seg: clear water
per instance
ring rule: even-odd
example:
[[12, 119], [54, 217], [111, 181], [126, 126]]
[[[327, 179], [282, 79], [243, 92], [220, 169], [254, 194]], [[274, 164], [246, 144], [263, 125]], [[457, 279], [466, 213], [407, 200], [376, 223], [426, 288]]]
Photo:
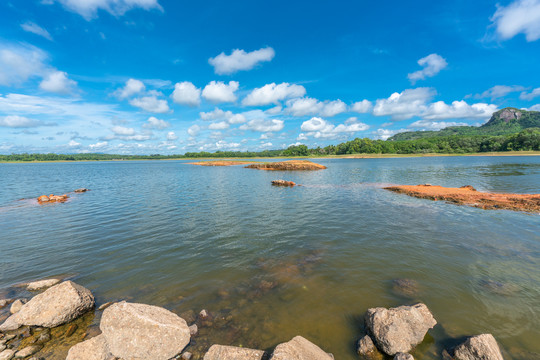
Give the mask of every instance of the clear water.
[[[8, 295], [16, 283], [64, 274], [92, 290], [99, 303], [121, 299], [163, 306], [178, 313], [207, 309], [217, 317], [211, 327], [203, 328], [191, 346], [194, 351], [202, 351], [211, 343], [248, 346], [268, 349], [299, 334], [309, 339], [340, 359], [357, 359], [354, 343], [362, 334], [362, 317], [367, 308], [379, 306], [390, 307], [422, 301], [430, 308], [439, 323], [414, 354], [417, 359], [439, 359], [442, 349], [466, 334], [493, 333], [508, 359], [540, 359], [540, 215], [506, 211], [489, 211], [408, 197], [381, 189], [381, 185], [430, 183], [446, 186], [473, 185], [476, 189], [497, 192], [540, 193], [540, 157], [434, 157], [390, 159], [318, 159], [329, 169], [315, 172], [271, 172], [235, 167], [202, 167], [174, 161], [0, 164], [0, 290]], [[38, 206], [34, 200], [18, 200], [50, 193], [61, 194], [80, 187], [91, 188], [89, 193], [73, 195], [67, 203]], [[406, 296], [392, 287], [392, 279], [409, 278], [419, 282], [417, 293]], [[305, 185], [292, 188], [272, 188], [269, 181], [281, 178]]]

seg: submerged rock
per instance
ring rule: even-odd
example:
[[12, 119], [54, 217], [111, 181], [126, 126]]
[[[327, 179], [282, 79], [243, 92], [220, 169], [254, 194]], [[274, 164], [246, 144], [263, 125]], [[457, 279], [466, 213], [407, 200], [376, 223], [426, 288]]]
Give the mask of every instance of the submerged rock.
[[276, 347], [271, 358], [273, 360], [333, 360], [334, 357], [324, 351], [316, 345], [301, 336], [297, 336], [288, 342], [280, 344]]
[[414, 347], [422, 342], [428, 330], [436, 325], [436, 321], [425, 304], [420, 303], [412, 306], [403, 306], [388, 309], [384, 308], [372, 308], [368, 310], [365, 316], [366, 326], [374, 341], [377, 347], [388, 355], [394, 355], [399, 352], [409, 352]]
[[365, 335], [365, 336], [361, 338], [358, 342], [357, 347], [357, 353], [364, 359], [382, 359], [383, 355], [379, 352], [369, 335]]
[[103, 312], [100, 326], [110, 351], [116, 357], [127, 359], [140, 359], [167, 360], [180, 353], [188, 344], [190, 340], [190, 331], [184, 319], [165, 309], [155, 306], [133, 303], [122, 302], [113, 304]]
[[498, 345], [494, 337], [490, 334], [483, 334], [475, 336], [469, 338], [455, 349], [454, 356], [454, 360], [503, 360], [503, 358]]
[[42, 293], [37, 295], [21, 307], [20, 311], [8, 318], [0, 327], [0, 331], [14, 330], [23, 325], [49, 327], [55, 327], [71, 321], [93, 308], [94, 304], [94, 298], [89, 290], [70, 281], [67, 281], [54, 286]]
[[238, 347], [218, 345], [212, 345], [208, 351], [204, 356], [204, 360], [262, 360], [265, 355], [265, 351]]
[[519, 291], [519, 287], [517, 285], [509, 283], [496, 281], [492, 280], [483, 280], [479, 283], [484, 289], [494, 294], [500, 295], [507, 296], [511, 295]]
[[89, 189], [85, 188], [80, 188], [73, 191], [76, 193], [81, 193], [89, 191]]
[[394, 356], [393, 360], [414, 360], [414, 357], [411, 355], [407, 353], [399, 352]]
[[275, 180], [271, 181], [272, 185], [277, 186], [287, 186], [292, 187], [296, 185], [294, 182], [290, 181], [283, 180], [279, 179], [281, 180]]
[[42, 346], [40, 345], [30, 345], [20, 350], [15, 353], [15, 358], [25, 358], [30, 356], [36, 353], [42, 349]]
[[51, 287], [61, 282], [61, 279], [58, 279], [55, 278], [51, 279], [46, 279], [38, 281], [32, 282], [26, 284], [27, 290], [31, 291], [35, 291]]
[[393, 290], [394, 292], [407, 297], [414, 297], [418, 295], [419, 289], [419, 285], [417, 281], [412, 279], [403, 278], [401, 279], [394, 279], [392, 282]]
[[74, 346], [69, 350], [66, 360], [110, 360], [115, 358], [110, 352], [108, 348], [107, 344], [103, 335], [100, 335], [95, 337], [78, 344]]

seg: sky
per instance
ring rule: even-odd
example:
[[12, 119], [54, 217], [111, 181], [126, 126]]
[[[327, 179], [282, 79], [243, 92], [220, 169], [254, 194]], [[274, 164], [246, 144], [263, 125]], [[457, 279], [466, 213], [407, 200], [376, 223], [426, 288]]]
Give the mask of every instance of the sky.
[[472, 1], [313, 1], [245, 1], [113, 0], [4, 0], [0, 2], [0, 154], [27, 152], [145, 154], [179, 154], [202, 151], [256, 151], [287, 148], [292, 145], [324, 146], [358, 138], [386, 139], [399, 131], [435, 130], [454, 125], [482, 125], [496, 110], [509, 106], [540, 111], [540, 0]]

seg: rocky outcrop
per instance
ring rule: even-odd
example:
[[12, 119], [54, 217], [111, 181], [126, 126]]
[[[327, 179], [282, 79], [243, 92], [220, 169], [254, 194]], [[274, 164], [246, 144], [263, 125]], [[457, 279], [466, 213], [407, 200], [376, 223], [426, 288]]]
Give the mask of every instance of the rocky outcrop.
[[27, 290], [32, 291], [36, 291], [51, 287], [61, 282], [61, 279], [57, 279], [53, 278], [54, 279], [46, 279], [28, 283], [26, 284]]
[[73, 320], [93, 308], [94, 304], [94, 298], [89, 290], [70, 281], [67, 281], [54, 286], [42, 293], [37, 295], [21, 307], [20, 311], [8, 318], [0, 327], [0, 331], [14, 330], [23, 325], [47, 327], [55, 327]]
[[324, 351], [316, 345], [301, 336], [297, 336], [288, 342], [278, 345], [275, 349], [271, 358], [271, 360], [333, 360], [334, 357]]
[[68, 197], [68, 195], [67, 194], [61, 195], [57, 195], [51, 194], [49, 195], [43, 195], [38, 197], [37, 199], [38, 203], [43, 204], [41, 203], [46, 203], [63, 202], [67, 201]]
[[283, 180], [279, 179], [281, 180], [274, 180], [270, 183], [275, 186], [285, 186], [292, 187], [296, 185], [294, 182], [290, 181]]
[[163, 308], [144, 304], [128, 303], [124, 301], [112, 305], [104, 310], [100, 325], [104, 337], [109, 350], [116, 357], [127, 359], [142, 359], [167, 360], [178, 354], [186, 347], [190, 340], [190, 331], [185, 321], [175, 314]]
[[288, 160], [290, 161], [276, 162], [264, 163], [260, 163], [252, 164], [245, 167], [248, 168], [266, 170], [283, 170], [287, 171], [292, 170], [303, 170], [301, 171], [310, 170], [317, 170], [326, 169], [324, 165], [317, 164], [307, 160]]
[[402, 306], [395, 308], [386, 309], [381, 307], [368, 309], [365, 318], [366, 326], [370, 335], [379, 349], [387, 354], [392, 356], [399, 352], [408, 352], [423, 341], [424, 337], [429, 329], [437, 324], [431, 313], [425, 304], [417, 304], [412, 306]]
[[469, 338], [455, 349], [454, 354], [454, 360], [503, 360], [503, 358], [498, 345], [494, 337], [490, 334], [483, 334], [475, 336]]
[[110, 352], [108, 348], [107, 344], [103, 335], [99, 335], [95, 337], [78, 344], [72, 347], [69, 351], [66, 360], [111, 360], [115, 358]]
[[212, 345], [208, 351], [204, 356], [204, 360], [262, 360], [265, 356], [265, 352], [261, 350], [250, 349], [238, 347], [230, 346], [216, 345]]

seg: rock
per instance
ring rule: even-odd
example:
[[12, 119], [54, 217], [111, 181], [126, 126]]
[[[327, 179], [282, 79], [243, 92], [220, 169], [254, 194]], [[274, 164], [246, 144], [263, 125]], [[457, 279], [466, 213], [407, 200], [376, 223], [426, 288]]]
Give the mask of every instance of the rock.
[[27, 288], [27, 290], [31, 291], [35, 291], [51, 287], [61, 282], [61, 279], [57, 279], [53, 278], [54, 279], [48, 279], [32, 282], [26, 284]]
[[427, 331], [437, 323], [426, 305], [421, 303], [411, 306], [403, 306], [388, 309], [384, 308], [372, 308], [368, 310], [365, 316], [366, 326], [374, 341], [377, 347], [387, 354], [392, 356], [399, 352], [409, 352], [415, 346], [422, 342]]
[[196, 324], [192, 324], [194, 325], [189, 326], [190, 335], [192, 336], [196, 336], [198, 333], [198, 328]]
[[49, 329], [45, 329], [47, 330], [42, 331], [36, 341], [36, 343], [43, 344], [51, 340], [50, 330]]
[[80, 343], [70, 348], [66, 360], [105, 360], [114, 359], [114, 356], [109, 352], [107, 344], [103, 335], [100, 335]]
[[407, 353], [399, 352], [394, 356], [393, 360], [414, 360], [413, 356]]
[[20, 350], [15, 353], [15, 358], [25, 358], [35, 354], [35, 353], [39, 352], [42, 348], [42, 346], [40, 345], [30, 345]]
[[65, 337], [69, 337], [73, 335], [77, 329], [78, 328], [77, 324], [71, 324], [67, 329], [64, 335]]
[[13, 314], [19, 312], [22, 307], [26, 302], [26, 299], [16, 299], [12, 304], [10, 308], [10, 313]]
[[0, 344], [0, 353], [4, 351], [7, 347], [6, 345], [2, 344]]
[[292, 187], [296, 185], [294, 182], [290, 181], [283, 180], [279, 179], [281, 180], [275, 180], [271, 181], [272, 185], [277, 186], [288, 186]]
[[306, 339], [300, 336], [297, 336], [288, 342], [280, 344], [276, 347], [271, 358], [273, 360], [332, 360], [333, 357]]
[[365, 336], [361, 338], [358, 342], [357, 347], [357, 352], [362, 358], [367, 359], [382, 359], [383, 357], [376, 347], [369, 335], [365, 335]]
[[475, 336], [469, 338], [455, 349], [454, 356], [454, 360], [503, 360], [503, 358], [498, 345], [494, 337], [490, 334], [483, 334]]
[[181, 355], [180, 359], [183, 360], [191, 360], [191, 359], [193, 356], [194, 355], [190, 352], [185, 352]]
[[98, 310], [101, 311], [105, 310], [107, 308], [113, 304], [115, 303], [113, 302], [107, 302], [105, 303], [100, 306], [99, 306]]
[[265, 351], [231, 346], [216, 345], [212, 345], [208, 351], [204, 356], [203, 360], [261, 360], [265, 354]]
[[393, 287], [393, 291], [399, 294], [403, 295], [407, 297], [414, 297], [418, 295], [419, 289], [419, 285], [417, 281], [412, 279], [402, 278], [404, 279], [394, 279], [392, 282]]
[[41, 203], [42, 202], [49, 202], [49, 197], [45, 195], [41, 195], [43, 196], [39, 196], [37, 199], [37, 201]]
[[15, 314], [9, 317], [0, 327], [0, 331], [14, 330], [23, 325], [49, 327], [55, 327], [71, 321], [93, 308], [94, 304], [94, 298], [89, 290], [70, 281], [67, 281], [54, 286], [42, 293], [37, 295], [29, 301]]
[[122, 301], [112, 305], [103, 312], [100, 326], [110, 351], [114, 356], [126, 359], [142, 359], [167, 360], [180, 353], [188, 344], [190, 340], [190, 331], [185, 321], [172, 312], [160, 307]]
[[503, 282], [496, 281], [487, 279], [489, 280], [481, 280], [480, 285], [486, 290], [493, 293], [498, 295], [509, 296], [519, 291], [519, 287], [511, 283]]
[[201, 310], [199, 314], [199, 318], [204, 319], [206, 319], [210, 317], [210, 313], [205, 309], [204, 309], [202, 310]]
[[195, 322], [196, 320], [196, 315], [194, 311], [193, 310], [189, 310], [180, 314], [180, 317], [184, 319], [188, 324], [191, 324]]
[[11, 349], [7, 349], [1, 352], [0, 353], [0, 360], [8, 360], [12, 359], [15, 355], [15, 351]]
[[469, 185], [465, 185], [460, 187], [462, 189], [467, 189], [473, 191], [477, 191], [473, 186]]
[[8, 305], [14, 301], [14, 299], [1, 299], [0, 302], [0, 309]]
[[76, 193], [81, 193], [89, 191], [89, 189], [84, 188], [80, 188], [73, 191]]

